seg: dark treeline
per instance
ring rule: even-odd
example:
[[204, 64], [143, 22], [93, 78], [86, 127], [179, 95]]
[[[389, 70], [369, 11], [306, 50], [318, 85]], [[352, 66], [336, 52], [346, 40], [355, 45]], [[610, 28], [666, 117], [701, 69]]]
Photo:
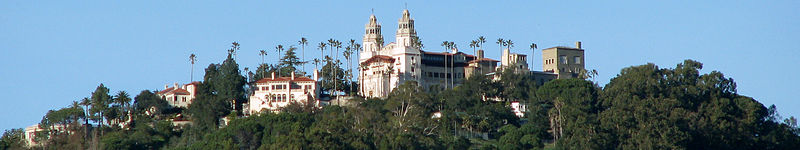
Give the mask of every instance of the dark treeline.
[[[242, 74], [234, 58], [239, 44], [234, 44], [222, 64], [211, 64], [205, 69], [206, 73], [198, 87], [197, 98], [188, 109], [171, 108], [151, 90], [144, 90], [131, 99], [125, 91], [110, 96], [108, 88], [101, 84], [90, 96], [67, 107], [49, 111], [39, 124], [46, 130], [36, 135], [44, 145], [33, 149], [795, 149], [800, 147], [800, 133], [794, 117], [786, 118], [779, 116], [775, 106], [767, 107], [750, 97], [738, 95], [735, 81], [716, 71], [701, 75], [702, 64], [688, 59], [674, 68], [660, 68], [653, 63], [625, 68], [604, 87], [583, 79], [558, 79], [539, 85], [529, 75], [502, 70], [497, 81], [481, 75], [472, 76], [461, 85], [445, 90], [421, 87], [416, 82], [407, 82], [396, 89], [385, 99], [354, 98], [349, 106], [327, 106], [321, 108], [293, 103], [278, 114], [267, 112], [244, 117], [234, 108], [246, 100], [249, 84], [273, 71], [285, 75], [294, 72], [304, 74], [295, 68], [303, 63], [297, 60], [293, 46], [288, 49], [278, 65], [261, 64], [255, 73]], [[341, 63], [329, 58], [323, 69], [335, 70], [339, 73], [321, 74], [324, 89], [346, 93], [353, 91], [349, 67], [341, 67]], [[0, 142], [0, 149], [24, 149], [21, 129], [13, 129], [5, 132]], [[518, 118], [508, 106], [513, 100], [528, 105], [524, 118]], [[176, 127], [169, 120], [192, 119], [193, 125]], [[483, 101], [492, 97], [501, 97], [501, 101]], [[54, 126], [64, 127], [60, 130], [51, 130]], [[231, 119], [225, 124], [223, 118]], [[94, 125], [88, 126], [90, 120]]]

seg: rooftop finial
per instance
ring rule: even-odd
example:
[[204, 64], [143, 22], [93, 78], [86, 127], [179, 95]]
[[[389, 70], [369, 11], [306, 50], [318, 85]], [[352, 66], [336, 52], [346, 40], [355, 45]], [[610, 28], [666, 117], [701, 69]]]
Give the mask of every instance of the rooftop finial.
[[375, 15], [374, 14], [374, 8], [371, 9], [371, 14]]
[[404, 3], [405, 8], [403, 9], [407, 9], [407, 2], [404, 2]]

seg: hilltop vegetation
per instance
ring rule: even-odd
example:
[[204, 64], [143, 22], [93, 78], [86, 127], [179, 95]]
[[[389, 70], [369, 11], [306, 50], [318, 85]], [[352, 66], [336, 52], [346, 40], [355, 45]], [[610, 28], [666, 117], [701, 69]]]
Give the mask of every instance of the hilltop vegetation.
[[[779, 117], [775, 106], [767, 107], [752, 98], [738, 94], [734, 80], [716, 71], [701, 75], [702, 63], [688, 59], [674, 68], [661, 68], [653, 63], [625, 68], [604, 87], [583, 79], [558, 79], [539, 85], [527, 75], [506, 71], [499, 73], [502, 80], [494, 81], [485, 76], [472, 76], [461, 85], [448, 90], [427, 90], [413, 82], [408, 82], [395, 89], [386, 99], [371, 99], [355, 98], [352, 106], [330, 106], [319, 108], [295, 103], [277, 114], [265, 113], [243, 117], [231, 107], [244, 101], [248, 82], [262, 78], [271, 70], [280, 70], [282, 75], [295, 71], [299, 64], [291, 47], [280, 65], [261, 64], [254, 75], [243, 76], [234, 58], [235, 50], [229, 51], [227, 59], [220, 64], [208, 65], [203, 81], [199, 84], [197, 100], [187, 109], [171, 108], [150, 90], [144, 90], [132, 99], [124, 91], [112, 96], [109, 89], [101, 84], [90, 97], [66, 107], [48, 112], [41, 122], [41, 126], [64, 125], [67, 132], [49, 130], [39, 133], [40, 142], [46, 143], [42, 149], [311, 149], [541, 149], [548, 145], [556, 149], [790, 149], [800, 147], [800, 131], [793, 117], [785, 118]], [[324, 68], [338, 70], [339, 75], [323, 75], [323, 81], [333, 85], [328, 88], [347, 93], [352, 83], [347, 81], [348, 72], [340, 67], [341, 63], [328, 59]], [[22, 149], [21, 129], [6, 131], [0, 142], [0, 149]], [[511, 101], [518, 101], [529, 106], [524, 118], [517, 118], [508, 106]], [[168, 120], [182, 118], [193, 120], [194, 125], [177, 128]], [[502, 97], [502, 101], [484, 101], [483, 97]], [[226, 125], [219, 121], [226, 117], [232, 120]], [[127, 118], [131, 118], [130, 124], [119, 126]], [[440, 112], [442, 117], [432, 117], [435, 112]], [[87, 127], [90, 121], [98, 126]]]

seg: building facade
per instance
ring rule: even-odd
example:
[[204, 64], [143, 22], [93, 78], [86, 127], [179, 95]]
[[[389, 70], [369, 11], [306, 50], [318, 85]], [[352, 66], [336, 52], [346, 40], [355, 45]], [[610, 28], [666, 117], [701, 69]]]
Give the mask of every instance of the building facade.
[[[404, 10], [401, 17], [398, 21], [398, 25], [395, 37], [395, 41], [384, 45], [383, 37], [381, 34], [381, 26], [374, 15], [370, 16], [369, 21], [366, 25], [363, 41], [363, 48], [360, 53], [359, 60], [359, 83], [360, 87], [359, 95], [367, 97], [384, 97], [388, 95], [392, 89], [407, 81], [416, 81], [422, 86], [428, 88], [451, 88], [462, 83], [467, 76], [466, 68], [472, 68], [468, 71], [479, 70], [485, 72], [492, 72], [494, 68], [482, 68], [487, 66], [494, 67], [497, 61], [486, 58], [473, 62], [478, 57], [453, 49], [447, 52], [427, 52], [420, 49], [414, 22], [408, 10]], [[469, 63], [475, 63], [471, 67]]]
[[558, 75], [558, 79], [564, 79], [575, 78], [579, 77], [581, 72], [585, 71], [584, 51], [581, 47], [581, 42], [576, 42], [575, 48], [567, 47], [555, 47], [544, 49], [542, 50], [543, 70], [545, 72], [549, 72], [554, 73]]
[[318, 106], [318, 101], [319, 89], [316, 81], [318, 74], [315, 70], [313, 79], [304, 76], [296, 77], [293, 72], [290, 77], [276, 77], [274, 72], [272, 73], [270, 78], [266, 78], [256, 81], [255, 85], [255, 89], [249, 97], [248, 107], [245, 112], [247, 114], [256, 114], [264, 111], [277, 112], [288, 105], [293, 103], [304, 104], [312, 103], [316, 106]]
[[365, 26], [365, 30], [363, 38], [363, 48], [360, 53], [359, 60], [359, 95], [366, 97], [386, 97], [395, 88], [406, 81], [414, 81], [425, 88], [452, 88], [463, 83], [467, 78], [477, 73], [489, 75], [495, 80], [500, 80], [495, 72], [507, 69], [512, 69], [516, 72], [529, 75], [540, 84], [554, 79], [571, 78], [577, 77], [580, 72], [584, 70], [583, 51], [580, 47], [579, 41], [577, 48], [559, 47], [544, 49], [542, 58], [544, 71], [531, 71], [527, 62], [528, 57], [524, 54], [511, 53], [509, 49], [503, 49], [500, 61], [483, 57], [484, 50], [477, 50], [475, 56], [461, 52], [456, 48], [440, 52], [428, 52], [420, 49], [414, 22], [408, 10], [404, 10], [399, 20], [394, 42], [384, 44], [381, 26], [375, 16], [371, 15], [368, 22]]
[[192, 82], [188, 84], [180, 85], [175, 82], [173, 87], [169, 87], [169, 85], [165, 85], [164, 90], [157, 92], [157, 95], [167, 102], [170, 106], [175, 107], [187, 108], [195, 100], [196, 94], [196, 89], [200, 82]]

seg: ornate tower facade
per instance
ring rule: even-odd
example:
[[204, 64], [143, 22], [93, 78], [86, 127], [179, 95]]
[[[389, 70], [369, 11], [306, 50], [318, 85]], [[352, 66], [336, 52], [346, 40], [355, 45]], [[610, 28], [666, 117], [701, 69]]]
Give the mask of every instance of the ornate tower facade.
[[383, 37], [381, 34], [381, 26], [378, 22], [374, 14], [370, 16], [369, 21], [365, 26], [365, 31], [362, 43], [363, 43], [363, 47], [359, 61], [363, 61], [370, 58], [375, 55], [377, 55], [375, 51], [380, 51], [383, 43]]
[[414, 27], [414, 21], [410, 16], [410, 14], [408, 10], [406, 10], [408, 9], [404, 10], [401, 17], [398, 21], [398, 28], [396, 34], [396, 42], [398, 47], [406, 47], [411, 46], [412, 40], [417, 36]]

